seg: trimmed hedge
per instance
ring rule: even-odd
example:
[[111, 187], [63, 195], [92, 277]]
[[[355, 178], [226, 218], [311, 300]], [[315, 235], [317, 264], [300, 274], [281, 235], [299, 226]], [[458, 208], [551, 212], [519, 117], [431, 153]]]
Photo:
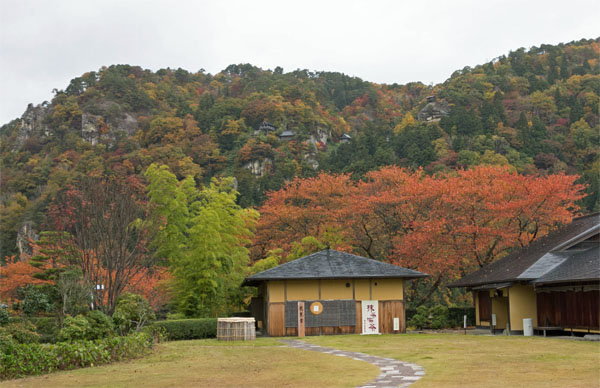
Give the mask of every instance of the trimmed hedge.
[[214, 338], [216, 337], [217, 329], [217, 318], [200, 318], [198, 319], [190, 319], [174, 320], [158, 321], [153, 323], [154, 327], [162, 328], [166, 331], [167, 340], [186, 340], [191, 339]]
[[112, 337], [100, 340], [89, 341], [63, 342], [52, 344], [40, 344], [34, 343], [13, 345], [0, 353], [0, 380], [8, 379], [51, 372], [59, 370], [66, 370], [109, 363], [110, 362], [139, 357], [151, 351], [154, 339], [151, 335], [142, 332], [123, 337]]

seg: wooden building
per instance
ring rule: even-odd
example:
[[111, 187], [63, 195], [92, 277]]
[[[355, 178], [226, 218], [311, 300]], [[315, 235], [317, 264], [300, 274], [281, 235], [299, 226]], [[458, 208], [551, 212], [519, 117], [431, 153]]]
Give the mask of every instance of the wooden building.
[[340, 135], [339, 142], [342, 143], [349, 143], [351, 140], [352, 139], [350, 135], [346, 133], [344, 133], [341, 137]]
[[[278, 266], [246, 278], [243, 285], [258, 287], [258, 298], [253, 298], [251, 306], [252, 313], [263, 333], [270, 336], [298, 336], [298, 328], [305, 325], [305, 335], [364, 333], [393, 333], [405, 331], [404, 280], [428, 277], [423, 273], [351, 254], [327, 249]], [[299, 311], [304, 313], [305, 322], [299, 323]]]
[[574, 219], [572, 223], [535, 241], [527, 247], [513, 252], [507, 256], [449, 285], [449, 287], [466, 287], [472, 291], [476, 312], [476, 326], [481, 327], [492, 327], [494, 314], [496, 322], [495, 327], [490, 329], [505, 330], [519, 334], [523, 333], [523, 319], [528, 318], [532, 319], [534, 329], [542, 331], [552, 330], [600, 333], [600, 215], [596, 213]]
[[296, 135], [296, 133], [294, 131], [285, 129], [281, 134], [278, 135], [278, 136], [281, 141], [288, 141], [294, 139], [294, 138]]

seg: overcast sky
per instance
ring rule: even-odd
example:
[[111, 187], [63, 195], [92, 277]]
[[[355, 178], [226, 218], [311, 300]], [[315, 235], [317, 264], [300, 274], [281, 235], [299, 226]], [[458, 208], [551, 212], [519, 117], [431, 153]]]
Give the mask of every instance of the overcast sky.
[[167, 67], [185, 69], [194, 72], [202, 68], [213, 75], [233, 63], [249, 63], [269, 70], [281, 65], [286, 72], [298, 69], [337, 71], [378, 83], [405, 83], [418, 80], [427, 84], [442, 82], [458, 69], [483, 63], [517, 48], [552, 44], [600, 36], [600, 0], [493, 1], [489, 0], [456, 1], [350, 1], [283, 1], [235, 0], [211, 1], [55, 0], [0, 0], [0, 125], [21, 116], [29, 102], [36, 104], [52, 99], [52, 88], [65, 89], [71, 79], [89, 71], [113, 64], [132, 64], [155, 70]]

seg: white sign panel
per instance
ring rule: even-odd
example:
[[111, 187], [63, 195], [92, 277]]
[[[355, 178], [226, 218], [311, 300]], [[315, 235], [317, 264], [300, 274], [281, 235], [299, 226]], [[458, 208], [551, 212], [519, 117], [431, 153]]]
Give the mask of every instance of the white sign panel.
[[362, 334], [379, 334], [378, 309], [378, 300], [362, 300]]

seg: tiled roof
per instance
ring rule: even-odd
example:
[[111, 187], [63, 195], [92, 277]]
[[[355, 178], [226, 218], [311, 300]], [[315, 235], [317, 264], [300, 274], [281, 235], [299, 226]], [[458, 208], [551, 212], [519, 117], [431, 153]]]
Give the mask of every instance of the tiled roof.
[[568, 225], [556, 231], [538, 239], [525, 248], [517, 250], [507, 256], [480, 269], [450, 284], [449, 287], [473, 287], [491, 283], [532, 280], [543, 275], [562, 263], [569, 257], [562, 252], [555, 252], [597, 232], [600, 228], [599, 212], [589, 215], [576, 218]]
[[535, 284], [556, 283], [578, 281], [598, 281], [600, 278], [600, 245], [583, 251], [571, 252], [570, 257], [562, 263], [533, 282]]
[[430, 275], [409, 269], [363, 257], [343, 252], [332, 250], [323, 250], [250, 276], [246, 278], [243, 285], [255, 285], [261, 281], [270, 280], [301, 279], [324, 279], [347, 278], [406, 278], [406, 279], [426, 277]]

